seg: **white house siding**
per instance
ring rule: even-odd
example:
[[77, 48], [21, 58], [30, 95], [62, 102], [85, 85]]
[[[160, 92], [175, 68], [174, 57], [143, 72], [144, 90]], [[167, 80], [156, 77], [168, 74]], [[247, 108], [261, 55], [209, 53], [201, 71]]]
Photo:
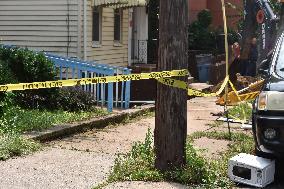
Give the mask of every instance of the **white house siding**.
[[[123, 18], [122, 29], [123, 27], [122, 36], [122, 42], [120, 46], [114, 46], [114, 8], [103, 8], [102, 17], [102, 33], [101, 37], [102, 37], [101, 47], [96, 48], [92, 47], [92, 1], [88, 0], [87, 23], [87, 59], [97, 61], [98, 63], [102, 63], [107, 64], [119, 66], [127, 66], [128, 62], [128, 27], [129, 23], [128, 16], [128, 9], [123, 9]], [[81, 41], [82, 46], [81, 48], [83, 52], [83, 34], [82, 36]], [[81, 19], [83, 19], [83, 11], [81, 15]], [[83, 20], [81, 23], [83, 24]]]
[[[67, 56], [67, 48], [69, 52], [68, 56], [77, 56], [78, 36], [78, 0], [0, 0], [0, 35], [1, 43], [6, 44], [15, 45], [32, 49], [45, 51], [62, 55]], [[68, 13], [69, 15], [69, 33], [68, 30]], [[68, 35], [69, 37], [69, 49], [68, 46]]]

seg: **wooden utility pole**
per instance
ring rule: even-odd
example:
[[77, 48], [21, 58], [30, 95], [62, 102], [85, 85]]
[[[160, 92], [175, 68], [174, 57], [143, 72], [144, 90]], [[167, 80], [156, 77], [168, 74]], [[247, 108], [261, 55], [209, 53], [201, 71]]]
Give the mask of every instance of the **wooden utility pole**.
[[[156, 157], [155, 165], [158, 170], [165, 171], [173, 168], [182, 166], [185, 162], [185, 150], [187, 131], [187, 91], [166, 86], [158, 83], [157, 86], [156, 114], [154, 138]], [[187, 64], [188, 60], [187, 56], [188, 50], [188, 0], [160, 0], [159, 29], [159, 47], [158, 70], [162, 71], [178, 69], [187, 69]], [[188, 79], [184, 77], [182, 78], [175, 78], [185, 81]]]

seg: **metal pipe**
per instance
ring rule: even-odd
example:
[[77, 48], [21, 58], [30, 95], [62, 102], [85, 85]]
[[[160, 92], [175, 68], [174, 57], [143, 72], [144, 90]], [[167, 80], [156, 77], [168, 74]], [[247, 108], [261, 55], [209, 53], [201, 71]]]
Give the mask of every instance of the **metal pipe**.
[[[118, 92], [119, 94], [119, 88], [118, 90], [119, 86], [119, 82], [116, 82], [116, 95], [115, 102], [115, 106], [118, 107], [118, 103], [119, 99], [118, 94], [119, 96]], [[116, 71], [116, 75], [120, 74], [118, 73], [119, 71], [117, 67]]]
[[155, 101], [130, 101], [131, 104], [136, 104], [134, 103], [141, 104], [155, 104]]
[[84, 0], [84, 9], [83, 7], [84, 11], [83, 9], [84, 14], [83, 12], [84, 16], [84, 21], [83, 26], [84, 24], [83, 28], [84, 32], [83, 31], [84, 35], [83, 33], [84, 37], [83, 36], [84, 40], [83, 38], [84, 43], [83, 41], [84, 45], [84, 60], [87, 60], [87, 0]]

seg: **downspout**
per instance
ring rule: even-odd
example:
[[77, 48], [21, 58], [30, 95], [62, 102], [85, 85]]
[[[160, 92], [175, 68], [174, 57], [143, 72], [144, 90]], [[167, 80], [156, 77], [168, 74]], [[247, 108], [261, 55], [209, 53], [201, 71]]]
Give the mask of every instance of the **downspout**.
[[83, 23], [82, 25], [83, 17], [82, 18], [83, 5], [82, 7], [83, 2], [82, 1], [78, 1], [78, 15], [77, 20], [78, 18], [77, 32], [78, 30], [77, 35], [77, 55], [76, 57], [81, 59], [83, 58], [82, 49], [82, 35], [83, 37], [82, 31], [83, 33], [82, 27]]
[[87, 60], [87, 0], [84, 0], [84, 4], [83, 13], [84, 17], [83, 15], [84, 18], [82, 19], [84, 19], [83, 24], [83, 42], [84, 48], [83, 46], [84, 50], [83, 48], [84, 54], [84, 60]]

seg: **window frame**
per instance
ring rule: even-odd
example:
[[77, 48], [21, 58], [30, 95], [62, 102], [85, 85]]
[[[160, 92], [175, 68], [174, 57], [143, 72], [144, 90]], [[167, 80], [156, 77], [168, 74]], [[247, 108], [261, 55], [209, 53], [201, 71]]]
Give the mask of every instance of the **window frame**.
[[[101, 47], [102, 43], [102, 16], [103, 8], [99, 6], [93, 6], [92, 11], [92, 47], [97, 48]], [[99, 35], [99, 40], [94, 40], [94, 14], [96, 9], [98, 10], [99, 16], [99, 33], [98, 31]]]
[[[114, 9], [114, 32], [113, 36], [114, 46], [122, 46], [122, 42], [123, 38], [122, 40], [123, 32], [123, 9], [121, 8], [116, 8], [118, 9]], [[116, 12], [117, 10], [120, 18], [119, 21], [119, 28], [120, 26], [119, 30], [120, 36], [119, 34], [119, 39], [115, 39], [116, 35], [115, 33], [116, 31], [115, 26], [116, 28], [116, 19], [115, 17], [117, 16], [117, 12]]]

